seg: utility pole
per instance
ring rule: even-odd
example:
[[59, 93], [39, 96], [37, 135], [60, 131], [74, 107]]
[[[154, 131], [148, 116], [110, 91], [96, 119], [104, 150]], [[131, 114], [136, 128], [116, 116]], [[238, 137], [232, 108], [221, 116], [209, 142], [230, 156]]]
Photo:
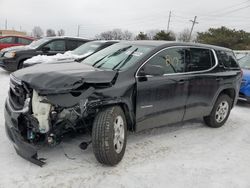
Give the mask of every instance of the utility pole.
[[189, 37], [189, 41], [191, 41], [192, 34], [194, 27], [195, 24], [199, 24], [198, 23], [197, 21], [196, 23], [197, 17], [196, 15], [194, 18], [194, 20], [190, 20], [192, 23], [192, 25]]
[[7, 19], [5, 19], [5, 30], [7, 30]]
[[167, 32], [169, 32], [170, 23], [171, 17], [171, 10], [169, 13], [168, 24], [167, 28]]
[[78, 38], [79, 37], [80, 31], [80, 25], [78, 25], [77, 34]]

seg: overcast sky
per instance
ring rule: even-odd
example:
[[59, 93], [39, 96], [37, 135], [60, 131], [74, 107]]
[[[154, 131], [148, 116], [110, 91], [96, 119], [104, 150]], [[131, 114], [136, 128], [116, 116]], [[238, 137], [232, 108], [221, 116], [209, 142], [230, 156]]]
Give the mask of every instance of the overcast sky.
[[170, 29], [175, 32], [179, 32], [186, 28], [190, 28], [192, 23], [189, 21], [196, 16], [199, 23], [195, 25], [194, 31], [203, 31], [210, 27], [218, 27], [222, 25], [237, 29], [243, 29], [250, 32], [250, 0], [205, 0], [141, 0], [0, 0], [0, 29], [4, 29], [5, 25], [5, 19], [7, 19], [9, 29], [24, 30], [30, 32], [34, 26], [40, 26], [44, 31], [49, 28], [57, 30], [62, 29], [66, 30], [66, 35], [71, 35], [76, 36], [77, 32], [77, 25], [80, 24], [80, 36], [87, 37], [93, 37], [98, 33], [115, 28], [120, 28], [125, 30], [129, 30], [135, 33], [141, 31], [145, 31], [153, 29], [167, 29], [168, 16], [171, 9], [172, 15], [170, 25]]

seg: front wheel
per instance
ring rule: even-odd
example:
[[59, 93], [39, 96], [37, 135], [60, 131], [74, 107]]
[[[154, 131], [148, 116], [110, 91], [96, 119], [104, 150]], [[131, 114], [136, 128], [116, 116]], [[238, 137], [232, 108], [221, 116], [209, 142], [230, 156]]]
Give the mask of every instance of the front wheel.
[[93, 150], [96, 158], [100, 163], [108, 165], [113, 166], [119, 163], [122, 159], [124, 155], [126, 146], [127, 136], [127, 128], [126, 119], [123, 111], [121, 107], [117, 106], [113, 106], [102, 110], [97, 115], [94, 120], [92, 131], [92, 140]]
[[228, 95], [222, 94], [224, 95], [220, 95], [217, 100], [210, 115], [205, 117], [204, 118], [205, 123], [210, 127], [217, 128], [223, 126], [224, 124], [227, 120], [229, 116], [232, 106], [232, 100]]

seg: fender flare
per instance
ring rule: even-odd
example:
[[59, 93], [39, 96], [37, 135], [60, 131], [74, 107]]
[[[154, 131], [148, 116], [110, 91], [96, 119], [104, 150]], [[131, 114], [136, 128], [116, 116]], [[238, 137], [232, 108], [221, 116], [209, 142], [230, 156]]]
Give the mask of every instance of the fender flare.
[[227, 84], [221, 87], [220, 88], [216, 93], [216, 94], [213, 99], [212, 102], [211, 108], [210, 111], [211, 109], [210, 113], [211, 112], [216, 101], [221, 93], [225, 90], [229, 89], [233, 89], [235, 93], [235, 95], [233, 99], [233, 105], [235, 103], [237, 96], [236, 88], [234, 88], [231, 84]]
[[135, 115], [133, 106], [131, 102], [128, 101], [130, 100], [126, 100], [118, 98], [116, 99], [101, 100], [92, 104], [88, 107], [87, 108], [97, 109], [117, 105], [121, 106], [125, 114], [126, 119], [128, 127], [129, 130], [134, 131], [135, 131]]

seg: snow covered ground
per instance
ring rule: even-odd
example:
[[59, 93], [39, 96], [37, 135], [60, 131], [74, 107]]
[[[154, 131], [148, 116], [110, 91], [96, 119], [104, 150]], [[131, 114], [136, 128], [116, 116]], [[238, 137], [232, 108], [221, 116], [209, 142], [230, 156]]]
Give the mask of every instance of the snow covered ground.
[[[39, 156], [47, 158], [47, 164], [41, 168], [19, 157], [15, 152], [13, 147], [5, 135], [4, 126], [3, 108], [8, 89], [9, 75], [4, 71], [0, 70], [0, 188], [5, 187], [77, 187], [120, 187], [125, 188], [129, 187], [134, 188], [140, 187], [157, 188], [163, 187], [192, 188], [197, 187], [201, 188], [224, 187], [222, 188], [250, 187], [250, 106], [245, 104], [239, 104], [234, 108], [228, 121], [224, 127], [217, 129], [208, 128], [202, 122], [198, 120], [181, 124], [154, 129], [135, 134], [129, 134], [125, 156], [121, 163], [115, 167], [107, 167], [98, 163], [93, 155], [91, 146], [85, 151], [80, 150], [78, 146], [85, 137], [77, 138], [64, 142], [58, 147], [51, 149], [45, 149], [39, 153]], [[68, 159], [64, 154], [68, 155]]]

